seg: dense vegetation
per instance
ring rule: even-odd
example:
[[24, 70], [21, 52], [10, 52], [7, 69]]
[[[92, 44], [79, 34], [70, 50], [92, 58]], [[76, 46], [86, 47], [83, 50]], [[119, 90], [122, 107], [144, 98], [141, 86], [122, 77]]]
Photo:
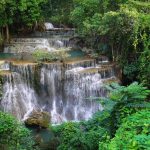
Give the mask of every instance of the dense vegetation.
[[1, 112], [0, 113], [0, 149], [3, 150], [26, 150], [37, 149], [35, 148], [34, 147], [34, 143], [30, 133], [25, 127], [16, 121], [16, 119], [8, 114]]
[[[149, 0], [69, 0], [32, 0], [28, 1], [24, 0], [0, 0], [0, 43], [3, 43], [4, 40], [8, 41], [10, 36], [9, 31], [16, 34], [20, 32], [24, 34], [29, 31], [38, 30], [43, 30], [42, 24], [46, 21], [52, 21], [56, 26], [67, 27], [75, 27], [80, 37], [84, 42], [82, 45], [88, 49], [92, 49], [94, 54], [101, 55], [106, 55], [113, 61], [118, 63], [122, 71], [122, 81], [125, 86], [121, 86], [114, 84], [107, 87], [110, 92], [109, 98], [101, 99], [98, 101], [103, 105], [104, 109], [102, 112], [97, 112], [90, 120], [77, 123], [69, 122], [59, 126], [51, 127], [51, 129], [55, 136], [53, 140], [48, 144], [47, 149], [50, 147], [53, 149], [66, 150], [95, 150], [97, 149], [102, 150], [138, 150], [143, 149], [148, 150], [150, 147], [150, 104], [149, 100], [150, 94], [149, 90], [150, 86], [150, 4]], [[35, 149], [29, 132], [12, 117], [10, 115], [0, 112], [0, 149], [13, 150], [30, 150]], [[46, 59], [46, 61], [52, 61], [56, 59], [63, 60], [65, 54], [55, 56], [45, 52], [38, 51], [33, 54], [36, 58], [36, 61], [41, 62]], [[50, 145], [54, 142], [57, 144]]]
[[148, 149], [150, 145], [150, 121], [149, 117], [150, 109], [150, 104], [147, 99], [147, 97], [150, 93], [150, 91], [141, 85], [136, 83], [133, 83], [127, 87], [121, 86], [114, 84], [110, 87], [107, 88], [111, 91], [109, 97], [106, 99], [101, 99], [100, 102], [104, 107], [104, 111], [96, 113], [91, 120], [83, 122], [77, 123], [70, 122], [51, 128], [55, 134], [54, 140], [58, 139], [58, 149], [63, 150], [71, 149], [72, 150], [76, 150], [80, 147], [81, 150], [96, 150], [99, 146], [99, 150], [105, 150], [109, 149], [113, 150], [128, 149], [136, 149], [143, 148]]
[[[71, 19], [78, 29], [80, 34], [86, 39], [88, 45], [86, 44], [89, 48], [95, 49], [95, 52], [109, 56], [113, 61], [118, 61], [123, 71], [123, 76], [127, 82], [125, 83], [131, 82], [135, 80], [138, 80], [148, 86], [150, 82], [147, 75], [149, 74], [150, 68], [149, 70], [150, 64], [146, 62], [150, 60], [149, 55], [150, 43], [150, 25], [149, 27], [150, 21], [150, 2], [145, 2], [129, 0], [123, 1], [105, 1], [101, 2], [98, 0], [86, 0], [80, 1], [76, 0], [75, 3], [76, 7], [71, 13]], [[147, 57], [145, 60], [145, 56]]]
[[64, 26], [76, 27], [78, 33], [82, 39], [83, 44], [81, 45], [93, 50], [94, 56], [98, 56], [102, 54], [106, 55], [113, 61], [117, 62], [122, 70], [123, 83], [127, 85], [128, 84], [134, 81], [138, 81], [149, 87], [150, 85], [149, 75], [150, 73], [150, 26], [150, 2], [141, 0], [114, 0], [116, 1], [108, 0], [101, 1], [97, 0], [76, 0], [62, 1], [59, 0], [55, 1], [49, 1], [48, 4], [50, 5], [43, 5], [43, 9], [49, 7], [51, 8], [43, 10], [43, 14], [46, 19], [53, 22], [57, 25]]
[[27, 26], [29, 28], [31, 28], [36, 27], [37, 23], [41, 20], [43, 19], [42, 15], [42, 4], [43, 4], [47, 1], [45, 0], [33, 0], [29, 1], [21, 0], [4, 0], [0, 1], [0, 30], [1, 28], [0, 37], [0, 38], [2, 42], [2, 37], [4, 38], [5, 36], [6, 40], [9, 40], [9, 30], [11, 27], [13, 32], [14, 31], [18, 32]]
[[125, 84], [131, 83], [136, 80], [143, 83], [147, 86], [150, 86], [150, 81], [147, 74], [150, 74], [150, 63], [149, 65], [150, 57], [150, 51], [149, 53], [150, 45], [150, 25], [150, 1], [124, 0], [117, 0], [113, 1], [107, 0], [103, 1], [95, 0], [77, 0], [65, 2], [60, 0], [53, 2], [49, 3], [51, 6], [51, 12], [48, 19], [53, 22], [57, 24], [72, 26], [76, 27], [79, 35], [85, 40], [84, 45], [90, 49], [94, 49], [93, 53], [103, 54], [109, 56], [113, 61], [117, 61], [119, 63], [123, 73], [123, 80]]

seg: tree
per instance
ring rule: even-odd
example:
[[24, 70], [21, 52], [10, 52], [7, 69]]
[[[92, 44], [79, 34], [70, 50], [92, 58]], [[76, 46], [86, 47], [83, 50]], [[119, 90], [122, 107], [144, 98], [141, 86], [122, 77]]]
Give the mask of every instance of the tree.
[[[103, 4], [104, 2], [102, 2], [102, 3], [98, 0], [85, 0], [81, 1], [79, 0], [75, 0], [74, 3], [74, 7], [75, 7], [73, 11], [71, 13], [71, 19], [73, 22], [78, 28], [79, 30], [80, 28], [80, 32], [84, 27], [83, 26], [83, 22], [88, 19], [94, 16], [95, 13], [99, 13], [99, 12], [103, 13], [105, 11], [104, 8], [105, 6]], [[105, 1], [106, 4], [108, 2], [106, 1]]]
[[[9, 39], [9, 26], [14, 23], [14, 20], [13, 20], [15, 12], [17, 8], [16, 5], [16, 1], [12, 0], [2, 0], [0, 3], [0, 9], [1, 7], [0, 12], [0, 26], [3, 30], [5, 27], [5, 32], [7, 43]], [[2, 32], [3, 34], [3, 31]]]
[[16, 29], [13, 25], [20, 25], [24, 27], [26, 26], [30, 27], [34, 25], [42, 18], [41, 13], [41, 6], [48, 0], [33, 0], [29, 1], [23, 0], [2, 0], [0, 3], [0, 25], [1, 33], [4, 38], [5, 35], [6, 39], [6, 42], [8, 42], [9, 38], [9, 29], [11, 26], [13, 30], [17, 30]]
[[46, 0], [35, 0], [37, 1], [33, 0], [27, 1], [23, 0], [19, 0], [18, 4], [18, 8], [17, 13], [18, 13], [16, 22], [18, 22], [18, 17], [22, 20], [19, 20], [19, 24], [20, 23], [24, 25], [31, 26], [35, 24], [37, 22], [42, 18], [41, 13], [42, 9], [41, 11], [42, 8], [41, 8], [43, 4], [44, 4], [48, 1]]
[[[120, 56], [121, 58], [127, 56], [128, 54], [128, 47], [129, 45], [133, 45], [135, 40], [136, 40], [138, 27], [138, 14], [136, 10], [130, 10], [126, 8], [122, 8], [117, 12], [110, 11], [106, 13], [102, 16], [101, 15], [97, 15], [94, 20], [90, 19], [87, 23], [87, 20], [84, 24], [86, 29], [84, 30], [88, 29], [87, 32], [89, 33], [93, 32], [93, 27], [96, 27], [95, 30], [94, 30], [97, 37], [99, 36], [102, 37], [104, 36], [107, 37], [107, 41], [106, 41], [108, 46], [111, 50], [113, 61], [118, 60]], [[97, 25], [95, 24], [96, 22], [97, 24]], [[91, 32], [88, 31], [90, 30]]]
[[[49, 20], [55, 24], [58, 25], [65, 25], [63, 26], [67, 25], [65, 26], [70, 25], [72, 25], [72, 22], [70, 20], [70, 12], [72, 11], [73, 7], [73, 0], [54, 0], [56, 1], [50, 0], [49, 3], [50, 9], [46, 7], [48, 9], [43, 11], [45, 12], [44, 15], [45, 16], [47, 20]], [[48, 11], [50, 12], [47, 12]]]
[[150, 44], [150, 40], [148, 39], [147, 43], [144, 44], [146, 44], [145, 47], [144, 51], [142, 53], [139, 58], [139, 75], [138, 77], [141, 82], [142, 83], [146, 86], [150, 88], [150, 77], [149, 79], [150, 71], [150, 48], [149, 50]]

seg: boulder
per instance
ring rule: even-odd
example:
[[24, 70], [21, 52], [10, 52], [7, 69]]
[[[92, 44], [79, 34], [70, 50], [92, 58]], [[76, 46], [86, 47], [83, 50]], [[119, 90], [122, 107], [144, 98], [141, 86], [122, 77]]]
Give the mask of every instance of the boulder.
[[36, 111], [34, 110], [25, 121], [25, 124], [28, 126], [36, 126], [44, 128], [48, 128], [50, 121], [51, 118], [48, 112], [42, 111]]

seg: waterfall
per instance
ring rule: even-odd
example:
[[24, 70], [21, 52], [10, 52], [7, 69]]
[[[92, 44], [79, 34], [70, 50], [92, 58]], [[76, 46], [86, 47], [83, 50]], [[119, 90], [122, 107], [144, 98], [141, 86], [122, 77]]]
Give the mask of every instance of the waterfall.
[[[43, 110], [49, 112], [51, 116], [53, 124], [57, 124], [66, 121], [75, 121], [86, 120], [90, 118], [97, 111], [102, 109], [101, 105], [95, 101], [95, 97], [104, 97], [107, 95], [107, 91], [104, 87], [104, 82], [110, 79], [115, 78], [114, 71], [113, 67], [108, 66], [104, 68], [101, 66], [97, 66], [95, 60], [91, 59], [87, 59], [83, 60], [70, 61], [65, 63], [47, 63], [40, 66], [38, 70], [38, 74], [35, 75], [36, 64], [16, 64], [12, 63], [10, 69], [11, 73], [5, 75], [5, 81], [3, 87], [3, 97], [1, 103], [1, 107], [4, 111], [9, 112], [16, 116], [20, 120], [24, 120], [34, 110]], [[40, 92], [37, 92], [35, 82], [34, 82], [37, 77], [38, 87]]]
[[54, 27], [52, 23], [47, 22], [43, 25], [45, 25], [46, 30], [54, 29]]
[[91, 74], [86, 74], [82, 75], [77, 73], [73, 74], [67, 74], [66, 76], [66, 80], [64, 88], [66, 101], [65, 111], [64, 113], [67, 119], [79, 121], [80, 120], [86, 120], [91, 117], [93, 113], [101, 109], [99, 104], [87, 98], [100, 96], [102, 93], [101, 94], [99, 93], [101, 89], [100, 86], [102, 86], [102, 83], [97, 83], [99, 82], [101, 78], [100, 74], [90, 75]]
[[48, 28], [52, 29], [42, 33], [40, 32], [36, 32], [32, 34], [34, 35], [30, 35], [30, 38], [26, 37], [18, 38], [19, 37], [13, 38], [8, 42], [10, 43], [5, 43], [4, 48], [4, 53], [23, 53], [21, 52], [27, 53], [31, 53], [36, 50], [40, 50], [53, 51], [58, 50], [61, 48], [69, 48], [74, 44], [71, 44], [70, 39], [74, 34], [74, 30], [72, 29], [71, 29], [53, 28], [52, 24], [50, 24], [46, 23], [47, 28]]
[[0, 61], [0, 71], [5, 71], [10, 70], [10, 63], [5, 61]]
[[100, 105], [93, 101], [85, 99], [90, 97], [91, 96], [95, 97], [96, 96], [104, 96], [105, 92], [105, 91], [102, 87], [101, 89], [102, 83], [98, 82], [101, 80], [101, 75], [97, 73], [97, 74], [92, 75], [88, 74], [81, 75], [77, 73], [76, 74], [75, 68], [71, 70], [67, 70], [67, 68], [63, 68], [63, 64], [47, 64], [42, 67], [41, 72], [41, 84], [43, 88], [43, 97], [48, 100], [47, 101], [46, 105], [47, 104], [45, 109], [51, 113], [52, 117], [52, 122], [55, 123], [59, 123], [63, 121], [73, 120], [77, 121], [81, 120], [85, 120], [91, 117], [93, 113], [100, 109], [101, 109]]
[[4, 53], [15, 53], [30, 52], [30, 53], [36, 50], [40, 49], [49, 51], [53, 51], [55, 49], [51, 47], [48, 41], [48, 39], [44, 38], [14, 38], [12, 39], [11, 39], [10, 43], [6, 43], [4, 49]]
[[55, 37], [49, 38], [15, 38], [11, 39], [10, 43], [6, 43], [4, 49], [4, 53], [19, 53], [26, 52], [30, 53], [36, 50], [40, 50], [53, 51], [61, 49], [59, 48], [64, 48], [69, 47], [71, 46], [69, 40], [70, 39], [66, 37], [56, 36]]
[[26, 114], [31, 113], [33, 109], [38, 107], [37, 100], [36, 101], [35, 91], [24, 82], [20, 74], [15, 72], [13, 72], [13, 73], [5, 75], [5, 82], [3, 86], [3, 93], [4, 93], [2, 98], [1, 105], [1, 106], [5, 112], [9, 112], [15, 116], [20, 120], [24, 118]]
[[[72, 61], [64, 63], [50, 63], [44, 64], [39, 68], [38, 75], [38, 79], [35, 73], [36, 64], [11, 64], [10, 71], [11, 69], [12, 73], [6, 74], [4, 78], [5, 80], [3, 87], [3, 97], [1, 103], [1, 107], [4, 111], [9, 112], [16, 116], [20, 120], [27, 118], [30, 113], [34, 110], [43, 110], [49, 112], [51, 115], [53, 124], [57, 124], [66, 121], [75, 121], [86, 120], [90, 118], [97, 111], [102, 109], [101, 105], [91, 98], [95, 97], [103, 97], [107, 95], [107, 91], [104, 87], [103, 81], [106, 81], [114, 77], [114, 68], [109, 66], [104, 68], [96, 65], [95, 60], [91, 59], [86, 59], [84, 60], [80, 60]], [[35, 85], [35, 77], [37, 80], [40, 92], [38, 93], [35, 88], [38, 85]]]
[[[105, 83], [112, 81], [116, 81], [113, 65], [109, 65], [108, 58], [102, 56], [98, 60], [86, 58], [78, 58], [67, 60], [62, 63], [44, 63], [39, 66], [35, 63], [21, 63], [12, 61], [10, 62], [0, 62], [0, 70], [6, 70], [3, 74], [4, 78], [3, 91], [3, 96], [0, 102], [0, 108], [6, 112], [10, 112], [20, 120], [26, 119], [33, 110], [41, 110], [49, 112], [51, 116], [51, 120], [53, 124], [61, 123], [67, 121], [75, 121], [86, 120], [92, 117], [93, 114], [99, 110], [103, 109], [100, 104], [96, 102], [95, 97], [103, 97], [107, 96], [107, 91], [105, 88]], [[25, 52], [29, 53], [35, 51], [37, 49], [52, 51], [58, 50], [62, 48], [66, 49], [72, 46], [70, 40], [69, 40], [74, 33], [74, 29], [69, 29], [55, 28], [50, 24], [46, 24], [48, 31], [42, 33], [38, 32], [34, 33], [30, 38], [12, 38], [10, 42], [5, 44], [4, 51], [6, 53], [20, 53]]]
[[41, 79], [40, 81], [42, 89], [41, 92], [42, 99], [45, 99], [45, 110], [51, 113], [52, 118], [52, 122], [54, 123], [58, 123], [64, 120], [60, 120], [60, 115], [62, 112], [61, 110], [63, 106], [62, 104], [63, 104], [62, 86], [62, 65], [60, 64], [46, 64], [42, 67], [41, 72]]
[[62, 48], [66, 48], [71, 47], [71, 45], [69, 41], [69, 38], [68, 37], [56, 36], [51, 37], [53, 38], [48, 38], [48, 41], [51, 47], [54, 47], [56, 49]]

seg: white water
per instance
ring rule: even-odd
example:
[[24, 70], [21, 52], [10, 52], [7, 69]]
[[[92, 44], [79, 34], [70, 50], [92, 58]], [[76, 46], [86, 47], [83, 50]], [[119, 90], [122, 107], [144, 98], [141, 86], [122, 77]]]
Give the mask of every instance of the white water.
[[[108, 59], [104, 57], [96, 64], [96, 60], [89, 60], [85, 59], [71, 62], [68, 62], [64, 64], [44, 64], [38, 69], [39, 71], [35, 73], [35, 66], [31, 64], [27, 65], [20, 64], [16, 65], [11, 65], [11, 67], [6, 63], [0, 65], [0, 69], [5, 70], [9, 70], [13, 73], [5, 75], [5, 80], [3, 87], [3, 97], [0, 103], [0, 106], [4, 111], [12, 113], [15, 116], [20, 120], [25, 120], [28, 116], [33, 110], [43, 110], [49, 112], [51, 116], [53, 124], [57, 124], [66, 121], [75, 121], [86, 120], [90, 118], [97, 111], [103, 108], [94, 100], [91, 99], [97, 97], [103, 97], [107, 95], [107, 92], [104, 86], [103, 82], [115, 77], [114, 76], [114, 71], [111, 67], [105, 70], [99, 64], [108, 63]], [[46, 38], [13, 38], [10, 42], [10, 44], [6, 44], [4, 50], [5, 53], [11, 53], [32, 52], [39, 49], [50, 51], [58, 50], [60, 48], [66, 48], [70, 47], [69, 38], [65, 37], [53, 35]], [[52, 24], [47, 24], [47, 30], [53, 28]], [[70, 34], [68, 30], [68, 35]]]
[[52, 51], [59, 50], [59, 48], [68, 47], [69, 47], [69, 40], [70, 39], [61, 37], [57, 37], [55, 38], [15, 38], [11, 39], [10, 43], [9, 44], [5, 44], [4, 51], [4, 53], [19, 53], [26, 52], [31, 53], [36, 50], [41, 50]]
[[46, 30], [54, 29], [54, 27], [52, 23], [47, 22], [43, 25], [45, 25]]
[[8, 62], [3, 61], [1, 62], [0, 63], [0, 71], [6, 71], [10, 70], [10, 63]]
[[15, 116], [20, 120], [24, 118], [26, 113], [32, 112], [32, 110], [38, 106], [37, 103], [35, 93], [33, 89], [31, 88], [25, 83], [23, 81], [20, 74], [16, 73], [14, 73], [6, 75], [6, 80], [3, 87], [4, 92], [3, 97], [1, 103], [1, 105], [3, 109], [5, 112], [9, 112], [13, 114]]
[[[3, 111], [9, 112], [16, 116], [19, 120], [23, 120], [27, 118], [30, 113], [34, 110], [41, 110], [48, 111], [51, 115], [53, 124], [57, 124], [62, 122], [71, 120], [74, 121], [86, 120], [90, 118], [95, 112], [103, 108], [94, 100], [91, 98], [103, 96], [101, 97], [107, 96], [107, 92], [104, 87], [103, 80], [107, 81], [107, 80], [114, 76], [112, 69], [98, 71], [99, 68], [95, 67], [94, 60], [82, 60], [82, 64], [80, 61], [73, 62], [69, 64], [65, 64], [65, 66], [61, 64], [44, 64], [40, 69], [38, 74], [39, 78], [38, 80], [40, 93], [37, 93], [34, 87], [36, 86], [33, 80], [37, 77], [37, 73], [35, 76], [34, 65], [19, 65], [11, 66], [12, 74], [5, 75], [5, 83], [3, 87], [4, 93], [1, 103], [1, 107], [5, 110]], [[94, 67], [98, 70], [90, 71]]]
[[11, 44], [6, 44], [4, 50], [5, 53], [17, 53], [28, 52], [32, 52], [36, 50], [40, 50], [38, 49], [42, 50], [51, 51], [55, 50], [55, 49], [51, 47], [48, 41], [48, 39], [42, 38], [34, 38], [36, 39], [32, 38], [15, 38], [11, 40], [10, 43]]

